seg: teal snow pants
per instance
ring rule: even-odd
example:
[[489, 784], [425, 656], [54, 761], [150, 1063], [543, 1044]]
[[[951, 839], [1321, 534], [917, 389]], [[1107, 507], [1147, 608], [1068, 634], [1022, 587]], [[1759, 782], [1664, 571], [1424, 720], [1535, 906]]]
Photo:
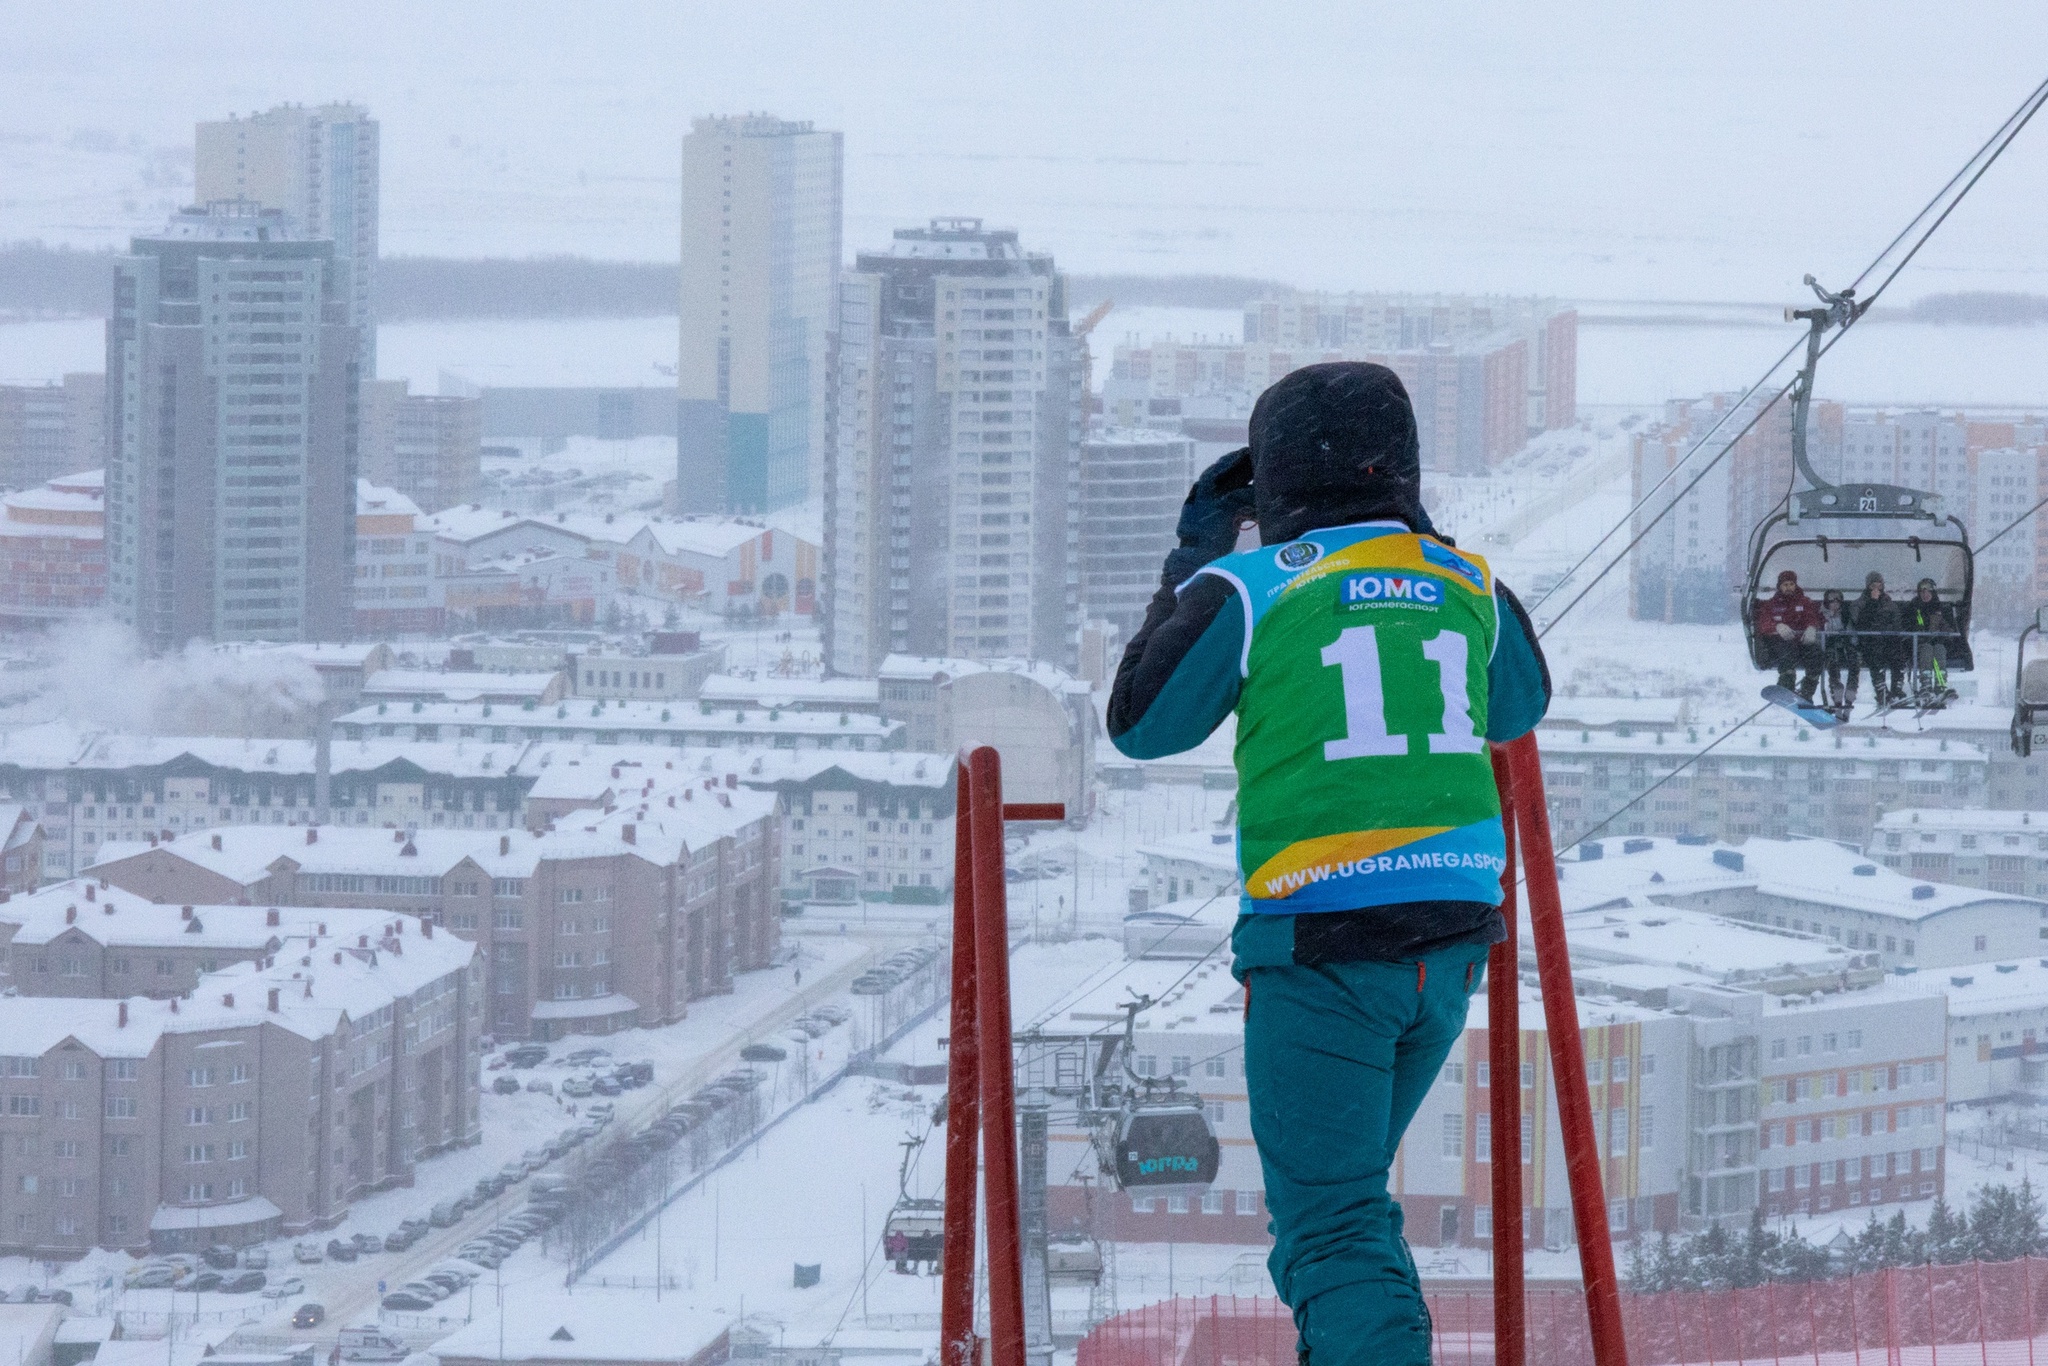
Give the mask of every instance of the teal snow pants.
[[1399, 1141], [1465, 1025], [1468, 1001], [1483, 983], [1486, 948], [1468, 944], [1427, 956], [1420, 962], [1362, 962], [1254, 968], [1248, 972], [1245, 1065], [1253, 1132], [1264, 1172], [1266, 1200], [1276, 1243], [1267, 1263], [1280, 1296], [1292, 1308], [1308, 1366], [1427, 1366], [1432, 1331], [1415, 1267], [1404, 1239], [1400, 1206], [1389, 1195], [1389, 1173]]

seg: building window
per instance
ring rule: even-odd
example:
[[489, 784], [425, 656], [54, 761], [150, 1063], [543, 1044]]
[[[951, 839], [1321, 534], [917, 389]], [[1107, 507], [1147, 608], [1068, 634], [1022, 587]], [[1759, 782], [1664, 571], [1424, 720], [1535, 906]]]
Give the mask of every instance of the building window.
[[1188, 1198], [1186, 1194], [1170, 1194], [1167, 1198], [1167, 1213], [1172, 1214], [1184, 1214], [1189, 1211]]
[[1256, 1215], [1259, 1211], [1259, 1192], [1250, 1190], [1238, 1190], [1236, 1194], [1235, 1208], [1238, 1215], [1245, 1216]]
[[1211, 1189], [1204, 1191], [1201, 1197], [1201, 1211], [1205, 1214], [1223, 1214], [1223, 1197], [1220, 1191]]
[[1482, 1238], [1489, 1238], [1493, 1235], [1492, 1218], [1492, 1209], [1490, 1204], [1479, 1204], [1474, 1207], [1474, 1236]]
[[1462, 1112], [1448, 1112], [1442, 1118], [1441, 1151], [1443, 1158], [1460, 1158], [1463, 1154], [1463, 1125], [1464, 1117]]
[[1134, 1193], [1131, 1197], [1131, 1207], [1134, 1214], [1150, 1214], [1154, 1212], [1154, 1197]]

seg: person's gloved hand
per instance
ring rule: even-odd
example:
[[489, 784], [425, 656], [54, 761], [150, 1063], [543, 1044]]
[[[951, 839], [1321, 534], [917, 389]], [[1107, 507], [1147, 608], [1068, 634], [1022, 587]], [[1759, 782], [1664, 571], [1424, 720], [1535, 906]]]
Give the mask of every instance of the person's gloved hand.
[[1809, 626], [1803, 630], [1800, 636], [1802, 643], [1809, 645], [1815, 644], [1818, 638], [1818, 634], [1815, 628]]
[[1794, 633], [1787, 623], [1779, 622], [1775, 628], [1775, 633], [1778, 638], [1788, 641], [1794, 639]]
[[1251, 514], [1253, 507], [1252, 477], [1253, 467], [1248, 446], [1221, 457], [1198, 476], [1182, 508], [1176, 530], [1181, 548], [1213, 551], [1211, 559], [1230, 553], [1236, 543], [1240, 522]]
[[1177, 585], [1203, 566], [1234, 551], [1241, 521], [1252, 515], [1254, 503], [1252, 484], [1253, 467], [1248, 446], [1221, 457], [1198, 477], [1185, 500], [1177, 526], [1178, 546], [1167, 558], [1165, 578]]

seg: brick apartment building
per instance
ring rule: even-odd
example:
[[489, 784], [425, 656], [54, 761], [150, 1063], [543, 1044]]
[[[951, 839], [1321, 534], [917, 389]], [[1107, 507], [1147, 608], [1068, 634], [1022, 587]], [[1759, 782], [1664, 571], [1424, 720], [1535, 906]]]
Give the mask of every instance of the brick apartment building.
[[246, 1242], [333, 1225], [362, 1194], [412, 1183], [419, 1160], [479, 1139], [477, 1086], [482, 974], [475, 946], [411, 918], [337, 908], [158, 905], [75, 879], [0, 905], [10, 967], [9, 992], [0, 1004], [0, 1254], [70, 1259], [95, 1246], [158, 1251]]
[[731, 990], [734, 973], [768, 966], [779, 945], [779, 848], [775, 797], [715, 780], [677, 784], [605, 809], [567, 813], [552, 830], [489, 832], [254, 827], [195, 832], [157, 843], [106, 847], [90, 874], [126, 891], [166, 903], [349, 906], [414, 915], [482, 946], [490, 968], [486, 1028], [498, 1037], [555, 1037], [669, 1023], [685, 1016], [688, 1001]]

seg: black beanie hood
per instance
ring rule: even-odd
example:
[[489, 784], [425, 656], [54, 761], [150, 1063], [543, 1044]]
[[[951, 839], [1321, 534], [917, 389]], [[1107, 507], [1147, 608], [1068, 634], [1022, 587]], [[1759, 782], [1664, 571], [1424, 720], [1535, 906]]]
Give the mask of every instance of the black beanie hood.
[[1249, 424], [1256, 515], [1263, 544], [1281, 544], [1316, 529], [1375, 520], [1399, 520], [1418, 532], [1435, 532], [1421, 504], [1419, 438], [1412, 404], [1398, 375], [1379, 364], [1346, 361], [1311, 365], [1292, 372], [1269, 387], [1256, 402]]

